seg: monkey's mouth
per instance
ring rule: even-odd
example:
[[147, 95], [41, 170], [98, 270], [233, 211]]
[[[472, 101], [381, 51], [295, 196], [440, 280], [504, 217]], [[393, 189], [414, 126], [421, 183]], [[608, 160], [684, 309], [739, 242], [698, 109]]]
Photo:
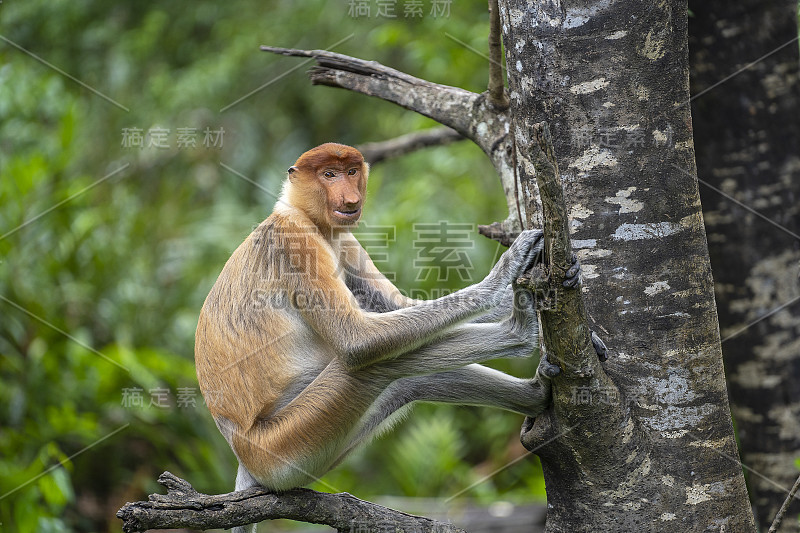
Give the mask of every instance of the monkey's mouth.
[[334, 213], [338, 219], [339, 218], [346, 220], [355, 220], [360, 216], [361, 212], [361, 207], [351, 210], [334, 210]]

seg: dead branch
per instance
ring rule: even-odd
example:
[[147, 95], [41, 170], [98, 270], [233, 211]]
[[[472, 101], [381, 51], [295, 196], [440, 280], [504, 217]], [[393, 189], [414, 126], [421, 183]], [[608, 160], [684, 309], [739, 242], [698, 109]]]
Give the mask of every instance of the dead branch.
[[449, 127], [470, 138], [473, 119], [470, 114], [481, 95], [455, 87], [433, 83], [407, 74], [373, 61], [368, 61], [324, 50], [304, 50], [265, 46], [261, 46], [261, 50], [288, 56], [314, 58], [317, 64], [309, 73], [312, 84], [316, 84], [342, 88], [383, 99], [431, 118]]
[[479, 234], [498, 242], [504, 246], [509, 247], [520, 233], [517, 231], [508, 231], [500, 222], [494, 222], [489, 225], [479, 225], [478, 228]]
[[148, 501], [126, 503], [117, 513], [117, 517], [123, 520], [124, 533], [141, 532], [152, 529], [189, 528], [203, 530], [215, 528], [226, 528], [279, 518], [285, 518], [305, 522], [327, 525], [341, 532], [359, 531], [376, 533], [389, 530], [401, 532], [464, 533], [464, 531], [450, 524], [401, 512], [359, 499], [347, 493], [329, 494], [306, 489], [295, 489], [281, 493], [272, 493], [263, 488], [253, 488], [242, 491], [219, 495], [208, 495], [197, 492], [188, 482], [168, 472], [164, 472], [157, 481], [168, 489], [167, 495], [151, 494]]
[[443, 145], [465, 139], [460, 133], [448, 127], [437, 127], [404, 135], [384, 141], [368, 143], [357, 146], [369, 163], [373, 165], [387, 159], [401, 156], [423, 148]]

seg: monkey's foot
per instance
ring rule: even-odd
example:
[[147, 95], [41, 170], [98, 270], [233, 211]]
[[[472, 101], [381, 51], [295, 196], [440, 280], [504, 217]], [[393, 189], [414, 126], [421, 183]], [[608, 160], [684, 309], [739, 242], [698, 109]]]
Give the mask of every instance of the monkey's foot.
[[577, 287], [580, 283], [581, 275], [581, 266], [579, 262], [575, 253], [573, 253], [571, 257], [571, 264], [570, 268], [566, 271], [565, 276], [566, 278], [563, 283], [563, 286], [569, 288], [573, 288]]
[[591, 341], [600, 361], [606, 361], [608, 358], [608, 350], [606, 346], [600, 337], [593, 331], [591, 331]]
[[548, 359], [546, 354], [543, 353], [540, 360], [538, 372], [548, 378], [553, 378], [561, 373], [561, 369], [558, 365], [550, 363]]
[[[521, 406], [519, 411], [527, 415], [525, 424], [528, 428], [532, 427], [534, 419], [546, 410], [552, 401], [552, 388], [551, 379], [561, 373], [561, 368], [557, 365], [550, 363], [545, 353], [542, 353], [536, 373], [534, 377], [528, 381], [530, 385], [530, 396], [527, 402]], [[528, 430], [523, 428], [523, 434]]]

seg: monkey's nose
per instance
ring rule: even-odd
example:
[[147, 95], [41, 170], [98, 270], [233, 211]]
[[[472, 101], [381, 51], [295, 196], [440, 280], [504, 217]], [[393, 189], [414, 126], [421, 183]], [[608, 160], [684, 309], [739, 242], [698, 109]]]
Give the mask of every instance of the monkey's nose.
[[344, 207], [349, 208], [359, 208], [361, 201], [361, 197], [357, 195], [347, 196], [343, 200]]

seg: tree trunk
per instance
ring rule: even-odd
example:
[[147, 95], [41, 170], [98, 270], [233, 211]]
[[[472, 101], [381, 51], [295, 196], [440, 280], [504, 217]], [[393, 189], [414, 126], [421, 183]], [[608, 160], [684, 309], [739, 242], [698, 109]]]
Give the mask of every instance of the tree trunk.
[[[508, 0], [500, 3], [509, 77], [513, 131], [523, 164], [518, 168], [524, 184], [534, 181], [532, 159], [532, 126], [539, 121], [549, 122], [571, 219], [573, 245], [583, 263], [585, 296], [590, 325], [607, 340], [612, 356], [598, 375], [568, 365], [554, 381], [554, 406], [522, 439], [541, 456], [547, 487], [549, 509], [546, 531], [754, 531], [754, 525], [738, 457], [726, 393], [714, 294], [696, 177], [689, 106], [686, 3], [670, 0], [656, 4], [629, 0], [601, 3]], [[620, 388], [622, 401], [617, 403], [602, 382], [607, 376]], [[545, 337], [545, 348], [550, 351], [553, 340]]]
[[[798, 81], [797, 0], [748, 0], [734, 3], [712, 0], [692, 6], [694, 17], [689, 21], [693, 95], [692, 110], [696, 122], [698, 175], [705, 182], [700, 188], [716, 289], [730, 397], [753, 504], [762, 529], [769, 526], [798, 473], [795, 462], [800, 455], [800, 280], [797, 273], [800, 266], [800, 121], [800, 85]], [[798, 531], [800, 502], [794, 501], [780, 531]], [[719, 84], [751, 63], [756, 63]]]

